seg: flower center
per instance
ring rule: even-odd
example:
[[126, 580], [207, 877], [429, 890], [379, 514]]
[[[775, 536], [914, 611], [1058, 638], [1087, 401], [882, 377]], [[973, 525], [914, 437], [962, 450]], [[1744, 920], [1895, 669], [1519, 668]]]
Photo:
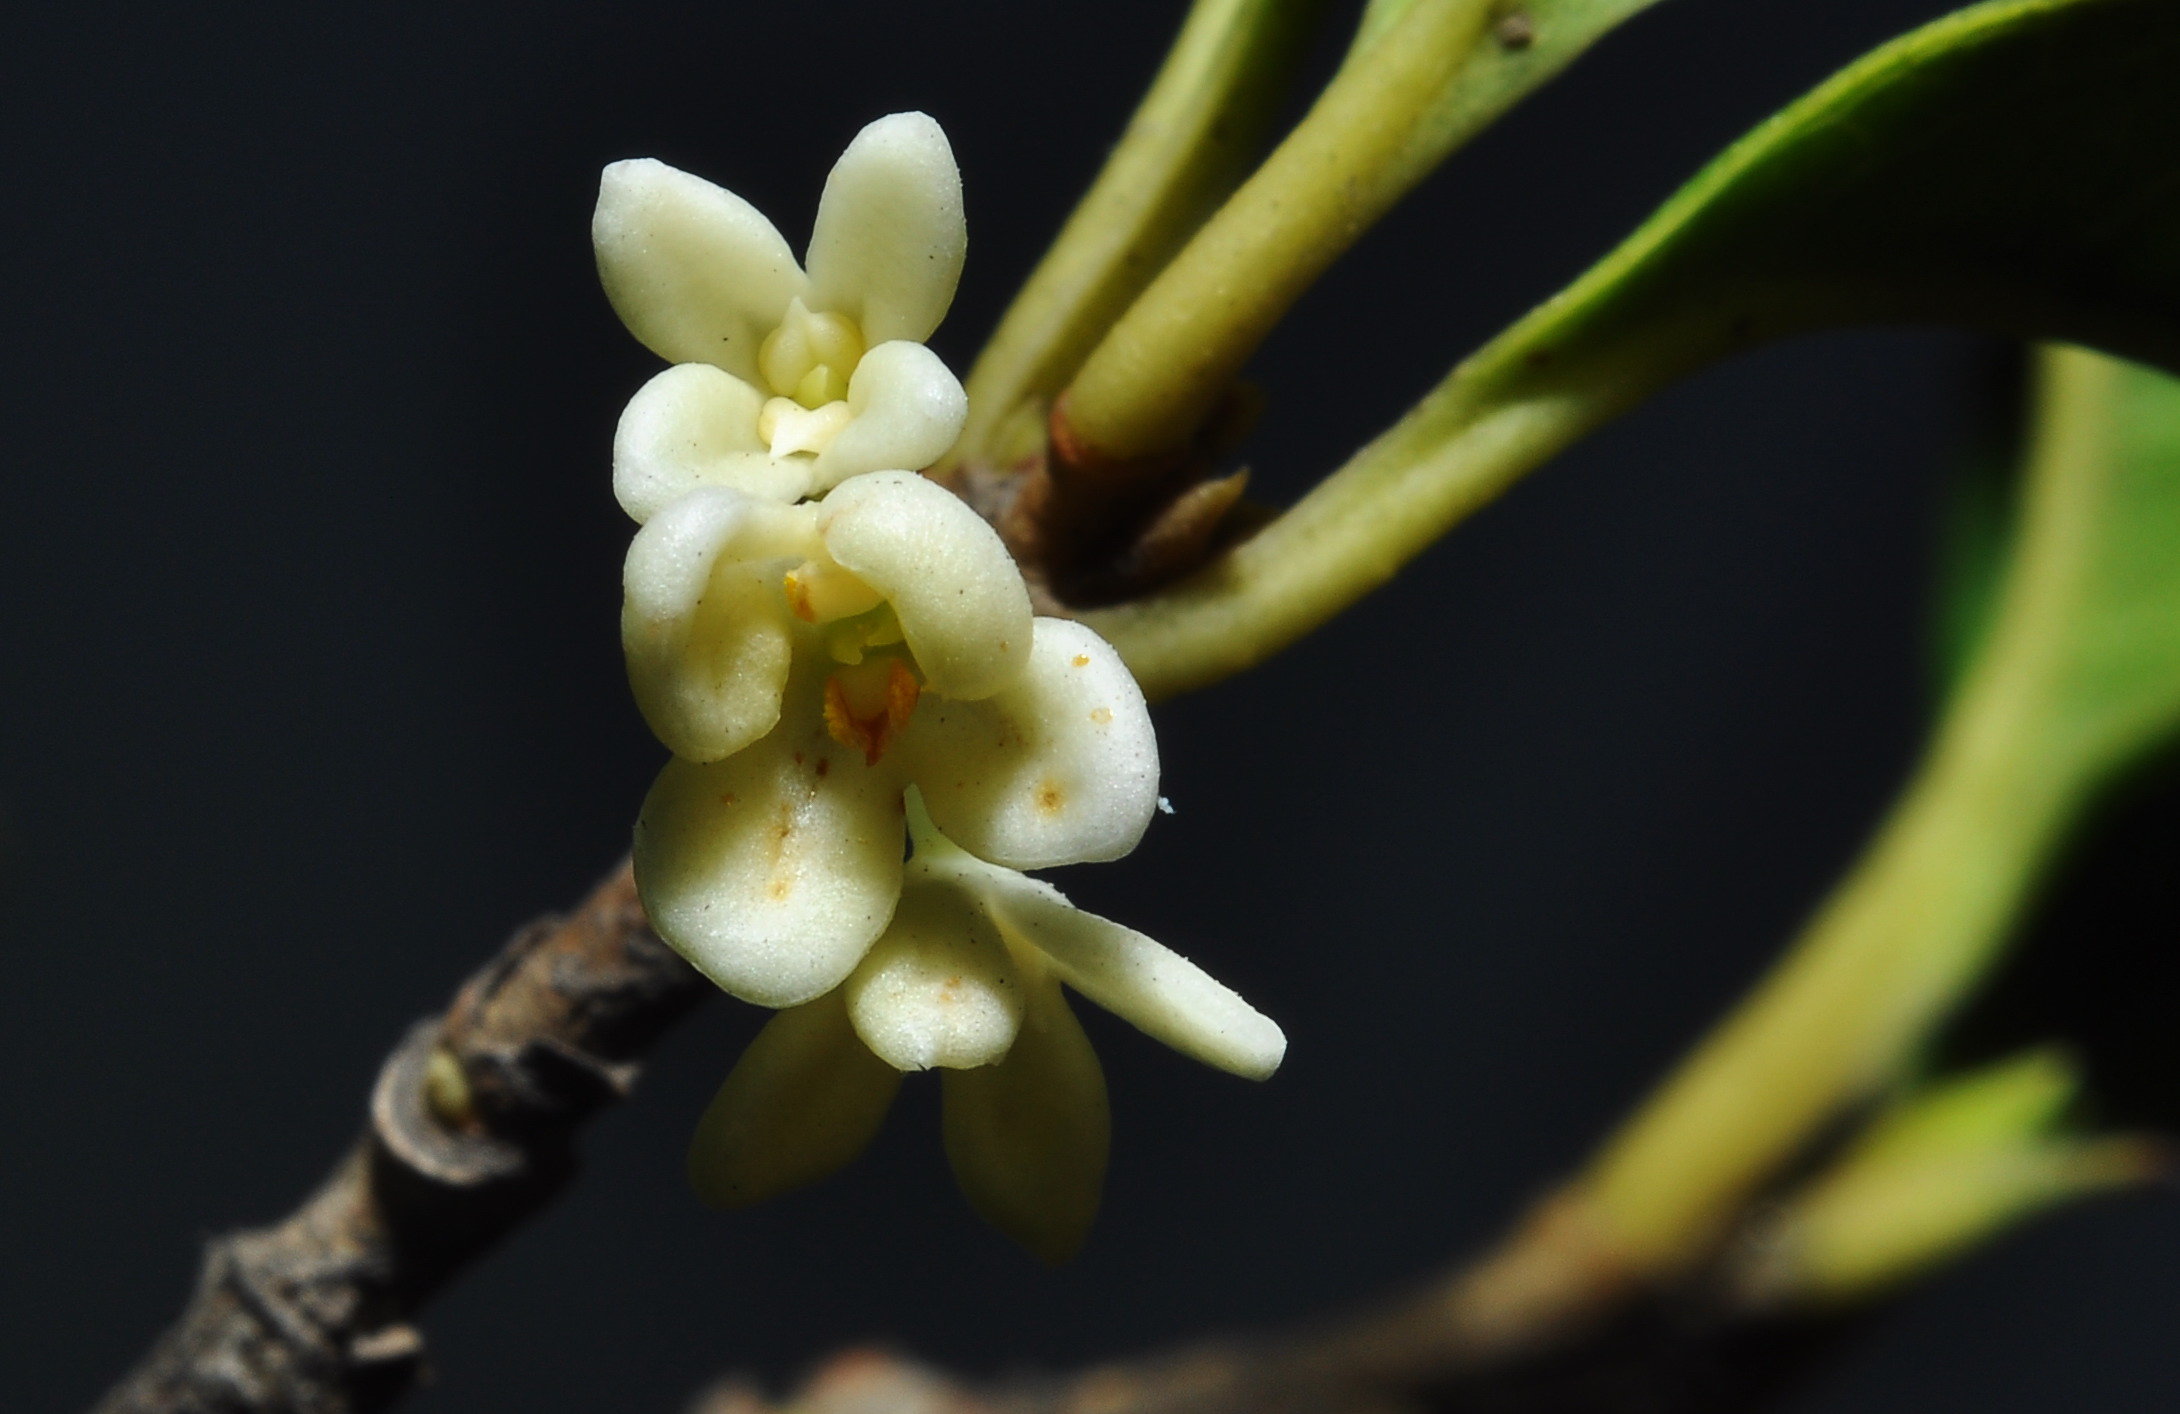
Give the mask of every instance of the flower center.
[[812, 313], [798, 297], [791, 301], [782, 323], [763, 340], [758, 355], [759, 371], [773, 394], [760, 413], [758, 432], [775, 456], [822, 452], [850, 420], [846, 399], [851, 378], [866, 348], [860, 331], [852, 319], [832, 312]]
[[828, 559], [808, 559], [786, 573], [783, 579], [783, 589], [792, 612], [807, 623], [822, 625], [869, 612], [884, 602], [882, 595], [853, 573]]
[[784, 574], [783, 589], [790, 610], [801, 620], [823, 628], [827, 651], [836, 662], [851, 665], [861, 663], [867, 650], [902, 643], [905, 635], [889, 602], [857, 576], [829, 560], [810, 559]]
[[915, 675], [900, 656], [881, 654], [834, 672], [825, 683], [824, 716], [829, 735], [843, 746], [863, 753], [867, 764], [875, 767], [900, 729], [907, 723], [920, 695], [920, 686]]

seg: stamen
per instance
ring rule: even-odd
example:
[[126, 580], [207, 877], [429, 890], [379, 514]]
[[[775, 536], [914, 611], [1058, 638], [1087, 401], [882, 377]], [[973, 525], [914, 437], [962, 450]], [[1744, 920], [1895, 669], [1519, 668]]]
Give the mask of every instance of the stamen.
[[834, 621], [827, 625], [825, 640], [828, 653], [838, 663], [852, 665], [861, 663], [869, 649], [904, 643], [905, 635], [890, 604], [882, 604], [877, 608], [862, 614]]
[[773, 397], [760, 410], [757, 429], [760, 438], [766, 442], [773, 457], [799, 453], [822, 453], [853, 418], [846, 401], [831, 402], [809, 411], [789, 397]]
[[845, 400], [848, 392], [848, 380], [830, 364], [820, 363], [812, 368], [796, 385], [793, 394], [794, 400], [803, 407], [815, 410], [828, 404]]
[[851, 572], [835, 564], [806, 560], [784, 576], [783, 587], [791, 610], [807, 623], [822, 624], [870, 612], [884, 602], [882, 595]]
[[[845, 397], [847, 382], [865, 351], [864, 339], [853, 321], [838, 313], [812, 313], [798, 297], [792, 300], [779, 326], [766, 336], [759, 349], [759, 370], [774, 394], [791, 397], [809, 409]], [[820, 369], [826, 370], [816, 387], [805, 390], [805, 383]]]
[[844, 668], [826, 680], [824, 714], [829, 735], [844, 747], [863, 752], [867, 765], [876, 765], [911, 715], [920, 695], [920, 684], [901, 658], [891, 656], [856, 667]]

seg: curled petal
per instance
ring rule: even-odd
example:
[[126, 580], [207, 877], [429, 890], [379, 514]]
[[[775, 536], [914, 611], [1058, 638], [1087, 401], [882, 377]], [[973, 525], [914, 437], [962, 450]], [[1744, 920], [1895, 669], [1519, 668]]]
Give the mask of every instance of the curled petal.
[[601, 281], [616, 312], [638, 340], [669, 361], [711, 363], [748, 382], [756, 382], [760, 341], [780, 322], [790, 300], [809, 284], [782, 236], [763, 215], [734, 193], [653, 159], [614, 162], [604, 169], [592, 230]]
[[[663, 770], [644, 803], [636, 831], [635, 870], [641, 899], [658, 934], [725, 991], [762, 1006], [787, 1007], [811, 1000], [843, 982], [887, 924], [900, 889], [904, 838], [897, 780], [830, 741], [820, 727], [814, 736], [795, 742], [783, 731], [718, 763], [700, 765], [677, 759]], [[796, 718], [815, 717], [801, 702], [795, 703]]]
[[1102, 1071], [1090, 1044], [1053, 981], [1042, 979], [1031, 988], [1021, 1030], [1007, 1058], [996, 1066], [942, 1073], [942, 1131], [950, 1166], [967, 1201], [983, 1218], [1046, 1263], [1056, 1265], [1073, 1257], [1085, 1241], [1099, 1205], [1110, 1144], [1110, 1114]]
[[882, 1060], [903, 1071], [942, 1067], [965, 1069], [993, 1064], [1005, 1056], [1020, 1026], [1023, 1005], [1018, 970], [993, 924], [967, 895], [942, 883], [909, 884], [904, 890], [891, 924], [842, 989], [857, 1033]]
[[857, 322], [870, 346], [894, 340], [924, 341], [935, 330], [952, 302], [965, 255], [966, 232], [958, 167], [941, 127], [924, 113], [891, 114], [864, 127], [830, 172], [819, 206], [808, 254], [812, 307], [845, 314]]
[[852, 476], [880, 470], [919, 470], [936, 462], [952, 446], [967, 416], [967, 397], [958, 381], [937, 355], [920, 343], [897, 341], [881, 344], [864, 355], [850, 382], [847, 400], [852, 419], [817, 459], [814, 490], [825, 490]]
[[920, 709], [903, 737], [904, 760], [940, 830], [974, 855], [1016, 869], [1122, 858], [1136, 846], [1156, 808], [1159, 765], [1154, 731], [1143, 696], [1118, 654], [1091, 629], [1071, 621], [1042, 617], [1035, 619], [1030, 660], [1016, 681], [982, 702], [935, 701]]
[[791, 659], [792, 625], [775, 564], [815, 543], [808, 511], [772, 505], [723, 488], [704, 488], [682, 497], [649, 521], [634, 537], [624, 567], [623, 643], [632, 687], [645, 720], [671, 751], [695, 762], [729, 755], [766, 735], [777, 721]]
[[613, 452], [614, 494], [631, 518], [643, 524], [681, 496], [701, 486], [725, 486], [761, 499], [793, 503], [811, 490], [811, 463], [806, 459], [771, 457], [756, 430], [765, 397], [759, 390], [709, 363], [684, 363], [665, 370], [646, 383], [624, 410], [616, 431]]
[[961, 870], [974, 870], [993, 920], [1014, 943], [1035, 948], [1063, 982], [1148, 1035], [1197, 1060], [1245, 1078], [1262, 1080], [1277, 1071], [1287, 1044], [1279, 1027], [1197, 966], [1147, 936], [1074, 907], [1050, 885], [976, 861], [954, 861]]
[[686, 1160], [690, 1182], [701, 1200], [720, 1209], [749, 1206], [824, 1178], [857, 1157], [876, 1135], [899, 1086], [901, 1073], [874, 1056], [855, 1035], [839, 991], [779, 1013], [762, 1029], [725, 1080], [699, 1123]]
[[855, 477], [835, 488], [821, 504], [820, 532], [831, 557], [889, 599], [908, 645], [931, 690], [956, 699], [982, 698], [998, 691], [1020, 674], [1031, 648], [1031, 606], [1019, 572], [996, 532], [954, 495], [912, 472], [886, 471]]

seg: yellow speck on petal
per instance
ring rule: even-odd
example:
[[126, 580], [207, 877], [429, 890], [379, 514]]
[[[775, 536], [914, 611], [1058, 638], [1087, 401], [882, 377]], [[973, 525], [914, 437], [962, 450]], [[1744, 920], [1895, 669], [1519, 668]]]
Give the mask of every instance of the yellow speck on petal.
[[1039, 811], [1048, 815], [1057, 814], [1062, 810], [1066, 802], [1064, 790], [1058, 782], [1049, 778], [1039, 787], [1036, 796], [1036, 805]]
[[1102, 725], [1108, 723], [1112, 720], [1113, 714], [1109, 707], [1100, 706], [1091, 710], [1089, 715], [1092, 722]]
[[796, 829], [792, 806], [782, 803], [770, 829], [770, 875], [766, 891], [769, 898], [776, 902], [785, 901], [793, 891], [795, 883], [795, 873], [788, 859], [788, 848]]
[[1091, 660], [1088, 655], [1077, 654], [1072, 660], [1072, 666], [1079, 669], [1086, 667], [1090, 664]]

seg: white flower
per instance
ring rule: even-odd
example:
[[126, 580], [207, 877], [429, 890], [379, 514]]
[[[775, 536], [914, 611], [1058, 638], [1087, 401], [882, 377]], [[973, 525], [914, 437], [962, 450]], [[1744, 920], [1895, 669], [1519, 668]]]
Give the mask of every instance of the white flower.
[[819, 205], [804, 272], [772, 223], [735, 194], [652, 159], [616, 162], [605, 169], [592, 224], [604, 289], [629, 330], [674, 365], [641, 389], [624, 412], [615, 440], [615, 493], [628, 514], [643, 523], [694, 487], [730, 486], [756, 496], [791, 502], [868, 471], [928, 467], [952, 445], [966, 415], [966, 395], [942, 362], [923, 345], [951, 304], [967, 247], [958, 170], [941, 127], [925, 114], [903, 112], [864, 127], [831, 171]]
[[952, 494], [911, 473], [852, 478], [818, 503], [784, 507], [718, 487], [686, 496], [639, 532], [628, 559], [625, 631], [632, 681], [653, 725], [676, 753], [645, 800], [636, 840], [637, 880], [655, 928], [726, 991], [774, 1008], [809, 1001], [844, 981], [891, 919], [901, 886], [904, 791], [918, 784], [938, 825], [977, 856], [1019, 869], [1118, 858], [1134, 848], [1157, 805], [1156, 739], [1139, 689], [1113, 650], [1082, 624], [1031, 617], [1025, 589], [994, 532]]
[[647, 795], [637, 829], [634, 870], [645, 909], [657, 933], [727, 992], [781, 1011], [752, 1044], [706, 1115], [691, 1156], [698, 1190], [722, 1205], [749, 1203], [831, 1172], [868, 1144], [906, 1070], [943, 1070], [946, 1146], [964, 1193], [986, 1218], [1050, 1261], [1073, 1255], [1097, 1210], [1110, 1133], [1102, 1071], [1060, 991], [1064, 983], [1186, 1054], [1253, 1079], [1270, 1075], [1285, 1053], [1280, 1029], [1190, 963], [1141, 934], [1081, 911], [1019, 870], [1117, 858], [1131, 851], [1160, 806], [1156, 741], [1141, 691], [1114, 650], [1083, 624], [1034, 616], [1021, 575], [994, 529], [952, 494], [914, 473], [950, 448], [967, 413], [962, 387], [923, 344], [951, 303], [965, 247], [958, 172], [942, 131], [924, 114], [897, 114], [865, 127], [828, 177], [804, 271], [772, 225], [738, 196], [652, 160], [607, 167], [592, 228], [604, 286], [628, 328], [673, 364], [633, 398], [615, 435], [615, 495], [641, 528], [625, 561], [624, 647], [638, 707], [674, 756]]
[[973, 857], [940, 834], [911, 792], [908, 813], [915, 846], [892, 923], [842, 986], [774, 1018], [751, 1045], [710, 1106], [691, 1147], [690, 1175], [701, 1196], [720, 1207], [746, 1206], [822, 1177], [855, 1157], [872, 1140], [905, 1071], [942, 1068], [944, 1140], [956, 1179], [977, 1212], [1046, 1261], [1065, 1261], [1083, 1242], [1098, 1205], [1109, 1139], [1109, 1115], [1099, 1063], [1059, 990], [1063, 983], [1184, 1054], [1248, 1079], [1266, 1079], [1284, 1058], [1285, 1040], [1278, 1026], [1196, 966], [1144, 935], [1073, 907], [1052, 887]]

